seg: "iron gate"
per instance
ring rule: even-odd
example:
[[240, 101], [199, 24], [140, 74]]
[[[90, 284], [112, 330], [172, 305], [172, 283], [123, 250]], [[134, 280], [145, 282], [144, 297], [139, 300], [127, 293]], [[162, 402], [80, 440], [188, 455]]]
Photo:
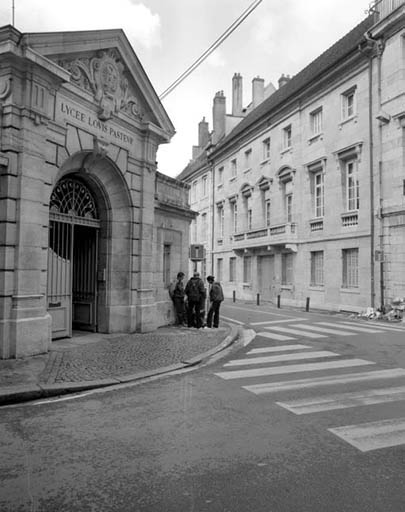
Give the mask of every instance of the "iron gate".
[[97, 286], [98, 234], [100, 223], [97, 212], [95, 201], [88, 187], [82, 182], [73, 178], [65, 178], [57, 184], [51, 196], [50, 207], [49, 241], [48, 252], [48, 271], [47, 290], [48, 310], [52, 318], [52, 339], [71, 336], [73, 327], [88, 330], [97, 330]]

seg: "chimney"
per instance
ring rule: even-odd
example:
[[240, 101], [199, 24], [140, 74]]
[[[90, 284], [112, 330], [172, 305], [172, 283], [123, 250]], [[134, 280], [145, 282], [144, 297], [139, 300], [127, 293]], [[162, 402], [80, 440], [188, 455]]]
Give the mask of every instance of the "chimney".
[[198, 146], [192, 146], [192, 160], [195, 160], [201, 153], [201, 148]]
[[218, 91], [215, 96], [213, 102], [213, 132], [214, 130], [213, 138], [213, 143], [217, 143], [220, 139], [225, 133], [226, 106], [226, 98], [223, 91]]
[[264, 79], [263, 79], [258, 76], [252, 79], [252, 100], [253, 108], [254, 108], [260, 104], [264, 99]]
[[235, 73], [232, 80], [232, 116], [242, 116], [243, 92], [242, 81], [242, 77], [239, 73]]
[[202, 150], [205, 148], [209, 141], [209, 128], [208, 123], [205, 119], [205, 117], [203, 117], [198, 126], [198, 145], [201, 149]]
[[286, 75], [282, 74], [278, 81], [279, 87], [280, 88], [290, 81], [291, 78], [290, 75]]

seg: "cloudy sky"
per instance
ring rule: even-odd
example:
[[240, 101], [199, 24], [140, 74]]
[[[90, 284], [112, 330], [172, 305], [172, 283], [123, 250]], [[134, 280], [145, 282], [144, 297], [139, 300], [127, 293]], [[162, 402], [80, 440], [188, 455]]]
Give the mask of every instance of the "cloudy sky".
[[[169, 145], [161, 146], [158, 155], [159, 171], [172, 176], [179, 174], [191, 158], [191, 148], [198, 143], [198, 122], [205, 116], [212, 130], [212, 101], [216, 91], [223, 90], [227, 98], [227, 112], [231, 107], [231, 86], [233, 73], [238, 72], [243, 75], [244, 101], [245, 106], [251, 101], [251, 81], [257, 75], [275, 84], [282, 73], [294, 75], [362, 20], [369, 5], [369, 0], [263, 0], [260, 4], [224, 43], [189, 77], [162, 101], [176, 129], [176, 134]], [[15, 0], [15, 27], [22, 32], [123, 28], [159, 96], [174, 81], [252, 4], [252, 0]], [[12, 0], [0, 0], [0, 26], [11, 23]]]

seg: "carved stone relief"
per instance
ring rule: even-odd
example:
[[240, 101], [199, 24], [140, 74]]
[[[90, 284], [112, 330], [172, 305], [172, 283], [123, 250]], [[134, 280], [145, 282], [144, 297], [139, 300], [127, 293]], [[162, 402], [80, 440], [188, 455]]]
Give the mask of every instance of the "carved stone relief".
[[93, 94], [95, 99], [99, 106], [99, 111], [98, 115], [99, 119], [104, 121], [109, 119], [118, 112], [123, 111], [139, 120], [143, 119], [144, 113], [135, 95], [130, 93], [128, 80], [125, 76], [125, 71], [124, 66], [115, 50], [100, 51], [95, 57], [89, 58], [78, 58], [71, 60], [63, 60], [58, 63], [71, 73], [71, 79], [73, 83]]

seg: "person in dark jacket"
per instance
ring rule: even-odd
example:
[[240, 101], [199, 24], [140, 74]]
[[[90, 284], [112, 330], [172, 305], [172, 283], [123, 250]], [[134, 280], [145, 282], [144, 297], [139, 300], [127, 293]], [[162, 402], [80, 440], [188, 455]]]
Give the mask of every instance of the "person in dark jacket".
[[194, 327], [201, 328], [202, 326], [201, 314], [200, 312], [202, 300], [205, 298], [205, 289], [204, 284], [198, 272], [195, 272], [192, 278], [190, 278], [186, 285], [185, 292], [187, 296], [188, 303], [187, 314], [187, 319], [188, 327]]
[[219, 315], [220, 305], [224, 298], [222, 287], [220, 283], [215, 280], [214, 276], [208, 276], [207, 280], [209, 284], [209, 292], [210, 306], [207, 317], [207, 327], [211, 327], [218, 328], [219, 324]]
[[170, 286], [169, 292], [172, 299], [175, 311], [175, 325], [179, 326], [187, 324], [186, 323], [185, 305], [184, 301], [185, 295], [185, 291], [183, 281], [185, 274], [182, 272], [178, 272], [176, 281]]

